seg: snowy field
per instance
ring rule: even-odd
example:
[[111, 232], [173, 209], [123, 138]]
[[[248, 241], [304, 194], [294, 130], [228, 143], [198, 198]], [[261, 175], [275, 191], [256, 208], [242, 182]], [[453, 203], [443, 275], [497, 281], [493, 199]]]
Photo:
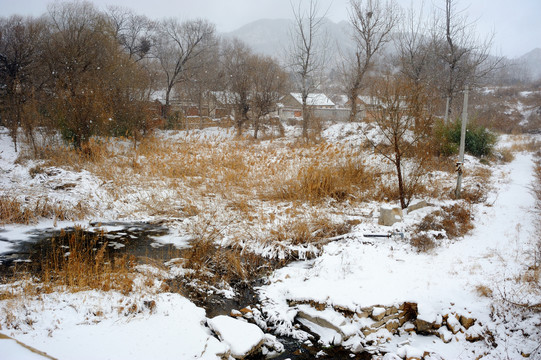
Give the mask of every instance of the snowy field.
[[[275, 355], [284, 349], [274, 336], [288, 335], [302, 342], [317, 343], [312, 334], [318, 335], [323, 358], [326, 346], [341, 345], [355, 353], [367, 349], [385, 359], [508, 359], [541, 358], [541, 313], [522, 309], [511, 304], [540, 304], [539, 274], [534, 289], [527, 288], [521, 278], [532, 264], [539, 220], [531, 187], [534, 181], [534, 156], [527, 152], [518, 152], [511, 163], [491, 165], [490, 190], [485, 201], [473, 205], [474, 228], [464, 237], [444, 239], [435, 249], [419, 253], [407, 242], [408, 234], [423, 217], [451, 201], [428, 199], [428, 206], [405, 215], [403, 221], [388, 228], [377, 224], [378, 203], [372, 201], [353, 205], [326, 203], [317, 208], [299, 207], [316, 214], [331, 214], [334, 222], [357, 219], [349, 233], [313, 250], [317, 257], [294, 262], [273, 272], [266, 283], [258, 288], [260, 307], [238, 318], [220, 316], [208, 319], [204, 311], [179, 293], [160, 291], [160, 282], [183, 269], [171, 268], [150, 286], [136, 281], [137, 287], [128, 294], [112, 291], [53, 292], [0, 300], [0, 333], [12, 338], [0, 338], [0, 359], [33, 359], [45, 357], [17, 344], [17, 340], [56, 359], [205, 359], [241, 357], [257, 346], [263, 346], [263, 353]], [[19, 162], [5, 129], [0, 130], [0, 194], [31, 199], [46, 195], [49, 201], [75, 206], [82, 203], [95, 215], [76, 221], [45, 219], [31, 225], [6, 224], [0, 227], [0, 254], [7, 252], [18, 242], [28, 239], [30, 230], [67, 227], [77, 224], [87, 227], [92, 220], [106, 222], [120, 220], [154, 221], [168, 215], [143, 210], [137, 204], [146, 196], [160, 200], [173, 196], [169, 188], [160, 191], [160, 182], [155, 188], [126, 190], [132, 197], [117, 199], [106, 181], [89, 171], [58, 167], [32, 177], [29, 170], [40, 164], [34, 161]], [[275, 228], [286, 224], [289, 205], [281, 203], [282, 213], [264, 200], [250, 203], [262, 217], [274, 212], [271, 220], [261, 224], [254, 220], [236, 219], [219, 240], [224, 246], [249, 231], [257, 240], [241, 242], [246, 248], [268, 257], [280, 257], [281, 247], [264, 241]], [[169, 221], [170, 234], [156, 238], [157, 243], [172, 243], [183, 249], [190, 243], [189, 224], [199, 217], [210, 216], [224, 223], [231, 214], [229, 203], [217, 195], [201, 198], [185, 189], [198, 209], [216, 208], [213, 214], [198, 214], [183, 221]], [[409, 329], [411, 321], [390, 329], [384, 326], [369, 333], [363, 332], [393, 308], [398, 308], [405, 303], [417, 304], [417, 319], [434, 326], [425, 336]], [[322, 134], [327, 142], [357, 148], [362, 140], [355, 126], [346, 124], [332, 126]], [[230, 141], [232, 132], [217, 128], [208, 130], [203, 136], [219, 136], [223, 142]], [[387, 238], [371, 238], [366, 234], [405, 233], [406, 240], [397, 234]], [[23, 289], [25, 284], [0, 284], [1, 290]], [[181, 133], [160, 134], [171, 142], [187, 135]], [[474, 326], [464, 326], [458, 319], [475, 319]], [[469, 166], [484, 167], [476, 159], [468, 157]], [[504, 137], [501, 146], [511, 146], [512, 138]], [[287, 250], [309, 251], [310, 247], [298, 248], [291, 246]], [[165, 271], [144, 266], [139, 271]], [[175, 207], [187, 205], [170, 200]], [[61, 185], [74, 184], [68, 191]], [[373, 155], [367, 161], [377, 163]]]

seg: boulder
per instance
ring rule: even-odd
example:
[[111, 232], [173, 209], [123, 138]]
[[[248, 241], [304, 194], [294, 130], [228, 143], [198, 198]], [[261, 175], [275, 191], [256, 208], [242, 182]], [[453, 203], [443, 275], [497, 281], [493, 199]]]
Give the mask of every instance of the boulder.
[[386, 309], [382, 307], [374, 307], [371, 314], [372, 319], [376, 320], [374, 321], [379, 321], [383, 319], [385, 317], [386, 313]]
[[428, 206], [428, 203], [424, 200], [423, 200], [419, 202], [408, 206], [407, 210], [408, 214], [412, 212], [413, 211], [423, 208]]
[[458, 333], [460, 331], [461, 325], [456, 315], [452, 314], [450, 314], [447, 319], [447, 328], [454, 334]]
[[483, 339], [482, 332], [483, 334], [483, 330], [480, 325], [476, 324], [477, 325], [473, 325], [465, 332], [465, 336], [466, 340], [470, 342], [474, 342], [479, 341]]
[[404, 331], [409, 332], [414, 332], [416, 329], [415, 325], [411, 322], [407, 321], [409, 322], [404, 323], [403, 327]]
[[390, 207], [382, 206], [380, 209], [380, 214], [378, 222], [379, 225], [390, 226], [392, 226], [394, 223], [402, 221], [403, 216], [403, 212], [401, 208], [397, 207]]
[[415, 325], [418, 333], [421, 334], [432, 334], [434, 330], [434, 325], [436, 325], [432, 322], [426, 321], [419, 318], [415, 320]]
[[453, 338], [453, 334], [446, 328], [443, 327], [438, 330], [439, 338], [445, 343], [449, 343], [452, 339]]
[[207, 324], [218, 336], [221, 340], [229, 345], [232, 356], [237, 359], [241, 359], [258, 352], [265, 341], [265, 337], [263, 331], [256, 325], [224, 315], [220, 315], [211, 319], [207, 319]]
[[386, 328], [389, 332], [395, 334], [399, 327], [399, 321], [395, 319], [388, 321], [385, 325], [385, 330]]
[[459, 320], [461, 324], [466, 330], [470, 328], [475, 323], [476, 319], [462, 315], [461, 315]]

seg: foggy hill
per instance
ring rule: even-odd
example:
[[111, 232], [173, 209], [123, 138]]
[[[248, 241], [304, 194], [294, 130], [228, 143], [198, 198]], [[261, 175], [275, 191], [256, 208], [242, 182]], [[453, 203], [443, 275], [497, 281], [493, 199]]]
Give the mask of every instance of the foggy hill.
[[536, 80], [541, 79], [541, 48], [536, 48], [531, 51], [523, 55], [516, 60], [523, 70], [527, 76], [532, 80]]
[[[270, 55], [281, 61], [285, 59], [286, 50], [290, 42], [290, 29], [294, 26], [294, 21], [289, 19], [263, 19], [254, 21], [243, 26], [234, 31], [223, 34], [224, 38], [237, 38], [248, 44], [255, 52], [266, 55]], [[353, 43], [351, 39], [351, 28], [349, 23], [345, 21], [335, 23], [325, 18], [323, 25], [322, 33], [327, 33], [329, 40], [328, 54], [332, 61], [337, 60], [340, 54], [338, 49], [348, 49], [352, 47]]]

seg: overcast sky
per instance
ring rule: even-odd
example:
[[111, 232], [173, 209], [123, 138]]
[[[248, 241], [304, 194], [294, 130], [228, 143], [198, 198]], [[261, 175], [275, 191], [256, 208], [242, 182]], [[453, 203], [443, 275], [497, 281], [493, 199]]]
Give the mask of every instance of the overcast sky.
[[[177, 17], [181, 19], [205, 18], [216, 24], [218, 32], [228, 32], [252, 21], [265, 18], [292, 18], [290, 0], [92, 0], [98, 7], [103, 9], [108, 5], [116, 5], [126, 7], [154, 19], [169, 17]], [[466, 9], [469, 19], [476, 22], [479, 35], [483, 36], [493, 31], [495, 35], [493, 53], [510, 57], [520, 56], [537, 47], [541, 48], [541, 0], [458, 0], [459, 9]], [[0, 16], [8, 16], [14, 14], [38, 16], [46, 12], [47, 0], [0, 0]], [[336, 22], [347, 19], [348, 0], [319, 0], [322, 9], [328, 9], [327, 17]], [[425, 0], [425, 13], [434, 5], [444, 7], [444, 0]], [[419, 6], [422, 0], [397, 0], [402, 7]]]

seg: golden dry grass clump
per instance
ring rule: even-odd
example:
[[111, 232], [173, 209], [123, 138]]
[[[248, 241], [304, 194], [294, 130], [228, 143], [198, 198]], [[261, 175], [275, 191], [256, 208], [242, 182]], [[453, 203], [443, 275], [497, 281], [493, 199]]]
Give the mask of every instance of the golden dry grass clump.
[[47, 197], [38, 198], [33, 204], [26, 204], [16, 198], [9, 196], [0, 196], [0, 225], [15, 223], [28, 225], [36, 222], [41, 218], [53, 218], [59, 220], [72, 220], [81, 219], [86, 215], [87, 211], [80, 201], [76, 206], [70, 207], [50, 201]]

